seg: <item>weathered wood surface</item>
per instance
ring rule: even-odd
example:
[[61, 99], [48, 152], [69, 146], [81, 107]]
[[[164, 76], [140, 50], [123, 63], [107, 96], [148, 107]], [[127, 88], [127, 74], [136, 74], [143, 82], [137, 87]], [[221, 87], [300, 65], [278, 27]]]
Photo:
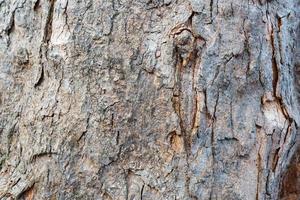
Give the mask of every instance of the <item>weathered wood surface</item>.
[[272, 200], [279, 199], [280, 182], [296, 149], [296, 138], [300, 123], [299, 104], [299, 62], [299, 0], [293, 0], [135, 0], [0, 0], [0, 199], [114, 199], [144, 199], [160, 200], [177, 199]]

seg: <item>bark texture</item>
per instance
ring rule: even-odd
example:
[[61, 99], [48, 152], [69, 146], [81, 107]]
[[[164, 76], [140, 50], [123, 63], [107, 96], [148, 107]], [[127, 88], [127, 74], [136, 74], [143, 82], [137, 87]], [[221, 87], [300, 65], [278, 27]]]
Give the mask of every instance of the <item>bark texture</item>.
[[[289, 196], [288, 184], [291, 172], [285, 172], [297, 146], [296, 138], [300, 123], [299, 88], [299, 0], [107, 0], [0, 0], [0, 199], [50, 200], [59, 199], [90, 199], [111, 200], [136, 199], [167, 200], [175, 199], [273, 200]], [[297, 175], [297, 166], [292, 172]]]
[[299, 191], [300, 185], [300, 150], [298, 150], [297, 154], [296, 152], [290, 164], [283, 177], [282, 184], [281, 188], [280, 199], [285, 200], [298, 200], [300, 196], [300, 189]]

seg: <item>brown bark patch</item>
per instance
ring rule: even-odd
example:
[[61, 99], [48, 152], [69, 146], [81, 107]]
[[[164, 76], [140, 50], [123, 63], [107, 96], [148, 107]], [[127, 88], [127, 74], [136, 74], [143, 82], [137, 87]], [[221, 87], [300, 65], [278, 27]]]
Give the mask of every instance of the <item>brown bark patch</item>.
[[184, 148], [183, 141], [182, 137], [176, 134], [176, 132], [172, 132], [171, 134], [170, 141], [171, 146], [174, 151], [178, 153], [183, 151]]
[[21, 197], [19, 198], [22, 200], [33, 200], [35, 191], [34, 190], [34, 185], [32, 186], [25, 191], [23, 193]]
[[283, 177], [281, 189], [280, 199], [283, 200], [299, 200], [300, 198], [300, 148], [298, 148], [298, 150], [295, 155], [297, 155], [293, 158], [292, 162], [289, 167], [285, 173]]

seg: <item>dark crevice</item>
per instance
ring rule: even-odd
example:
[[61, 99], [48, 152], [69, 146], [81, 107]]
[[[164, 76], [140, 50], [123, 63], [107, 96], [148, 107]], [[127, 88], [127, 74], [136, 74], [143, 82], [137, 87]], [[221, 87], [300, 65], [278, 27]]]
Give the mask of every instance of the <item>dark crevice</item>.
[[214, 1], [212, 0], [210, 0], [210, 16], [211, 22], [210, 23], [214, 22], [213, 21], [213, 5]]
[[90, 116], [92, 114], [88, 113], [86, 121], [86, 128], [81, 134], [77, 140], [77, 142], [81, 141], [81, 139], [85, 137], [86, 133], [87, 133], [89, 128]]
[[144, 186], [146, 185], [143, 185], [141, 189], [140, 196], [140, 200], [143, 200]]
[[11, 35], [9, 34], [12, 33], [14, 31], [15, 27], [15, 11], [16, 11], [15, 9], [12, 13], [12, 16], [11, 14], [9, 25], [6, 30], [7, 35]]
[[[41, 85], [43, 83], [45, 75], [45, 62], [47, 62], [48, 58], [48, 51], [50, 39], [51, 39], [52, 31], [53, 16], [55, 4], [56, 0], [49, 0], [49, 8], [46, 19], [43, 36], [43, 41], [40, 48], [39, 55], [40, 56], [41, 72], [39, 79], [35, 84], [34, 87]], [[36, 2], [36, 7], [39, 3], [40, 2]]]
[[12, 188], [18, 184], [21, 180], [21, 178], [18, 178], [17, 181], [12, 184], [11, 188]]
[[260, 39], [259, 45], [260, 43], [259, 54], [257, 59], [258, 65], [259, 66], [261, 67], [258, 69], [259, 73], [259, 81], [262, 88], [264, 88], [264, 84], [265, 86], [263, 79], [262, 71], [261, 66], [262, 62], [261, 61], [262, 57], [261, 59], [262, 55], [262, 42]]
[[212, 199], [214, 198], [214, 194], [215, 176], [215, 167], [216, 157], [215, 159], [216, 154], [216, 150], [215, 145], [216, 145], [215, 138], [215, 132], [214, 128], [216, 117], [217, 108], [219, 101], [219, 97], [220, 93], [218, 90], [216, 102], [214, 107], [213, 116], [211, 120], [212, 120], [211, 129], [211, 135], [210, 142], [212, 158], [212, 185], [210, 195], [210, 199]]
[[208, 110], [208, 105], [207, 107], [208, 103], [207, 95], [207, 91], [205, 88], [203, 92], [204, 94], [204, 98], [205, 110], [207, 119], [211, 119], [212, 117]]
[[[266, 163], [266, 168], [265, 166], [266, 172], [267, 176], [266, 174], [265, 189], [265, 197], [267, 200], [270, 196], [269, 188], [270, 180], [270, 168], [269, 164], [270, 160], [271, 149], [265, 154], [267, 154]], [[271, 143], [271, 144], [268, 145], [273, 146], [273, 140], [271, 135], [268, 135], [269, 138], [267, 139], [268, 141], [270, 137], [272, 142]]]
[[23, 200], [29, 200], [33, 199], [34, 191], [34, 184], [36, 183], [31, 184], [28, 188], [27, 186], [22, 192], [21, 190], [20, 194], [18, 194], [16, 199]]
[[82, 138], [84, 138], [87, 132], [87, 130], [86, 130], [82, 132], [80, 136], [77, 140], [77, 142], [81, 141]]
[[35, 1], [33, 9], [36, 13], [40, 7], [40, 0], [36, 0], [36, 3]]
[[49, 151], [51, 152], [43, 152], [35, 154], [32, 156], [31, 161], [32, 162], [36, 161], [38, 158], [47, 157], [51, 157], [53, 155], [58, 155], [58, 153], [57, 152], [53, 152]]
[[[260, 185], [260, 181], [262, 166], [262, 159], [260, 154], [261, 146], [261, 144], [258, 150], [257, 159], [257, 164], [256, 162], [257, 168], [257, 179], [256, 194], [256, 200], [259, 200], [259, 193]], [[258, 130], [258, 127], [257, 128]]]
[[271, 27], [270, 39], [271, 38], [272, 57], [272, 65], [273, 79], [272, 83], [273, 87], [273, 95], [276, 99], [277, 95], [277, 88], [279, 76], [278, 74], [279, 74], [278, 66], [276, 58], [276, 50], [275, 46], [274, 31], [273, 24]]
[[250, 40], [249, 36], [250, 37], [246, 30], [245, 29], [245, 23], [246, 19], [244, 19], [243, 22], [243, 32], [245, 39], [244, 44], [244, 48], [248, 57], [247, 60], [248, 60], [247, 64], [247, 68], [246, 75], [248, 75], [250, 71], [251, 56], [250, 49], [249, 38]]
[[34, 87], [36, 87], [40, 85], [41, 85], [42, 81], [43, 83], [44, 77], [44, 69], [45, 68], [41, 67], [41, 72], [37, 81], [34, 85]]
[[278, 42], [278, 50], [280, 57], [280, 63], [283, 64], [282, 53], [283, 53], [282, 50], [282, 41], [281, 36], [282, 38], [281, 34], [282, 28], [282, 18], [278, 16], [277, 17], [277, 26], [278, 30], [277, 34]]
[[294, 122], [289, 121], [288, 127], [287, 127], [283, 142], [284, 145], [286, 142], [287, 135], [291, 132], [291, 127], [293, 123]]
[[53, 15], [54, 11], [55, 4], [56, 0], [49, 0], [50, 5], [46, 21], [46, 23], [44, 31], [43, 42], [48, 45], [51, 38], [52, 32]]
[[119, 142], [120, 138], [119, 140], [120, 136], [120, 131], [117, 131], [116, 138], [116, 144], [119, 145]]
[[67, 0], [66, 4], [64, 8], [63, 14], [65, 15], [65, 26], [67, 26], [68, 31], [70, 31], [69, 20], [67, 11], [68, 7], [69, 1]]
[[279, 154], [280, 148], [279, 146], [275, 151], [273, 158], [272, 169], [273, 172], [275, 172], [278, 162], [279, 158]]

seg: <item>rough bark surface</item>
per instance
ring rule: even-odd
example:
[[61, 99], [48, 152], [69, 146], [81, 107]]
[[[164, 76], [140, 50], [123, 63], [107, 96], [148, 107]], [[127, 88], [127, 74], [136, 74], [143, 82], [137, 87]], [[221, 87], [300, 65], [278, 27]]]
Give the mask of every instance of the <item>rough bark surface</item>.
[[285, 200], [298, 200], [300, 196], [300, 189], [299, 191], [300, 185], [300, 150], [298, 150], [298, 152], [294, 155], [293, 159], [285, 173], [283, 177], [280, 195], [280, 199]]
[[299, 42], [299, 0], [78, 0], [0, 0], [0, 199], [23, 199], [27, 200], [58, 199], [101, 199], [105, 200], [142, 199], [162, 200], [177, 199], [273, 200], [289, 196], [289, 191], [300, 194], [287, 188], [291, 172], [286, 171], [290, 160], [296, 151], [296, 138], [300, 123], [299, 104]]

